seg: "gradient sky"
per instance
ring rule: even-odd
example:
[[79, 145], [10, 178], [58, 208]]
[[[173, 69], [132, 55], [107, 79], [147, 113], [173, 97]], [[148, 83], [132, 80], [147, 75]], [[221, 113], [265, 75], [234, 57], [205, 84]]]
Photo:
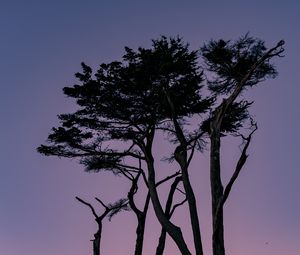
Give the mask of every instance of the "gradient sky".
[[[256, 117], [259, 127], [251, 145], [249, 160], [233, 190], [225, 209], [226, 247], [229, 255], [298, 255], [300, 250], [299, 149], [300, 138], [299, 89], [300, 2], [295, 0], [279, 1], [241, 1], [143, 0], [64, 0], [40, 1], [2, 0], [0, 11], [0, 31], [1, 35], [0, 54], [0, 114], [1, 120], [0, 131], [0, 255], [74, 255], [91, 254], [91, 240], [96, 228], [90, 211], [74, 200], [76, 194], [89, 201], [97, 195], [107, 202], [121, 197], [128, 190], [128, 183], [120, 178], [116, 178], [108, 174], [88, 174], [74, 161], [42, 156], [36, 153], [36, 147], [45, 141], [51, 127], [57, 125], [57, 114], [73, 111], [74, 103], [62, 94], [62, 87], [74, 84], [74, 73], [80, 70], [80, 62], [84, 61], [94, 67], [101, 63], [119, 59], [122, 55], [124, 46], [137, 47], [150, 45], [150, 40], [162, 35], [171, 36], [181, 35], [195, 49], [211, 38], [235, 39], [247, 32], [266, 41], [267, 46], [272, 46], [282, 39], [286, 41], [286, 58], [276, 59], [276, 65], [280, 74], [278, 78], [266, 82], [247, 94], [256, 102], [251, 111]], [[103, 237], [103, 255], [133, 254], [135, 215], [128, 213], [114, 217], [113, 222], [105, 222]], [[192, 168], [193, 183], [196, 188], [206, 255], [211, 255], [208, 172], [207, 153], [194, 160]], [[150, 212], [151, 218], [147, 227], [145, 249], [145, 255], [153, 255], [158, 233], [158, 225]], [[228, 175], [239, 150], [225, 146], [223, 160]], [[180, 254], [169, 239], [166, 254], [173, 255]], [[175, 221], [185, 223], [186, 211], [178, 210]], [[159, 155], [164, 145], [160, 143], [156, 151]], [[184, 234], [189, 238], [191, 233], [187, 229]]]

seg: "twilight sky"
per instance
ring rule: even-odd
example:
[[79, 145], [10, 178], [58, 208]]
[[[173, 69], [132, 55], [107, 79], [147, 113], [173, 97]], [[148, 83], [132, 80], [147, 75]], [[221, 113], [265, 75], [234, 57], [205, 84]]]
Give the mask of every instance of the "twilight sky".
[[[74, 161], [42, 156], [36, 153], [36, 147], [44, 142], [52, 126], [57, 125], [57, 114], [73, 111], [74, 103], [62, 94], [62, 87], [74, 84], [74, 73], [80, 70], [80, 62], [84, 61], [94, 67], [101, 63], [121, 59], [124, 45], [134, 48], [141, 46], [150, 46], [150, 40], [162, 35], [171, 36], [181, 35], [195, 50], [211, 38], [236, 39], [247, 32], [266, 41], [267, 46], [272, 46], [282, 39], [286, 41], [286, 57], [275, 60], [279, 73], [278, 78], [266, 82], [248, 93], [249, 98], [256, 100], [251, 112], [256, 116], [259, 127], [251, 145], [249, 160], [233, 190], [225, 209], [226, 248], [229, 255], [298, 255], [300, 248], [299, 151], [300, 135], [299, 101], [300, 89], [299, 84], [300, 4], [297, 0], [277, 1], [254, 0], [250, 1], [234, 0], [223, 1], [169, 0], [158, 1], [132, 0], [66, 0], [62, 1], [12, 0], [8, 1], [2, 0], [0, 11], [0, 75], [1, 79], [0, 106], [1, 123], [0, 128], [0, 255], [53, 255], [70, 254], [74, 255], [91, 254], [91, 239], [96, 228], [90, 211], [73, 199], [77, 194], [90, 202], [95, 195], [107, 202], [120, 198], [128, 190], [128, 182], [107, 174], [88, 174]], [[112, 222], [105, 222], [103, 237], [103, 254], [114, 255], [132, 254], [135, 225], [135, 216], [129, 212], [114, 217]], [[197, 196], [206, 255], [211, 255], [210, 233], [210, 214], [207, 153], [194, 160], [191, 172]], [[151, 215], [146, 234], [145, 255], [153, 255], [158, 235], [158, 225]], [[226, 146], [224, 150], [223, 162], [228, 175], [239, 149]], [[175, 221], [185, 223], [187, 213], [182, 209], [177, 212]], [[173, 244], [169, 239], [166, 254], [179, 255]], [[159, 143], [156, 152], [160, 154], [164, 145]], [[188, 230], [184, 233], [188, 238], [191, 234]]]

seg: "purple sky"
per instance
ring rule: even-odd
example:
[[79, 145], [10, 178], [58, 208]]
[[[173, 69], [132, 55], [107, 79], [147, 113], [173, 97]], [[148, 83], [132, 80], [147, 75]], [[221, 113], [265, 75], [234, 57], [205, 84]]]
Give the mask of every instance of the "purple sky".
[[[123, 47], [150, 46], [150, 40], [162, 35], [171, 36], [181, 35], [195, 49], [211, 38], [235, 39], [249, 31], [252, 35], [265, 40], [267, 45], [271, 46], [283, 38], [286, 42], [286, 57], [275, 61], [280, 74], [278, 78], [266, 82], [247, 94], [256, 101], [251, 111], [256, 117], [259, 127], [251, 145], [249, 160], [236, 185], [225, 209], [226, 247], [229, 255], [283, 255], [298, 255], [300, 249], [299, 150], [300, 136], [299, 99], [300, 89], [299, 85], [300, 5], [298, 1], [209, 1], [182, 1], [172, 0], [158, 1], [74, 0], [57, 1], [12, 0], [1, 2], [0, 15], [0, 75], [1, 79], [0, 106], [0, 150], [1, 169], [0, 174], [0, 255], [53, 255], [70, 254], [74, 255], [91, 254], [91, 238], [96, 228], [90, 211], [74, 200], [75, 194], [90, 201], [97, 195], [107, 202], [119, 198], [127, 191], [128, 183], [122, 179], [106, 174], [88, 174], [74, 161], [44, 157], [36, 153], [35, 148], [45, 140], [52, 126], [57, 125], [56, 114], [73, 111], [74, 103], [62, 94], [62, 87], [72, 85], [75, 80], [73, 74], [80, 70], [80, 62], [84, 61], [92, 66], [118, 59], [122, 56]], [[135, 218], [130, 212], [114, 217], [113, 222], [105, 222], [103, 237], [103, 254], [133, 254]], [[210, 214], [207, 153], [197, 157], [192, 166], [193, 181], [197, 195], [205, 249], [207, 255], [211, 255], [210, 240]], [[153, 255], [159, 229], [151, 211], [146, 234], [145, 255]], [[229, 174], [238, 150], [225, 147], [223, 159], [225, 173]], [[180, 208], [176, 215], [176, 222], [185, 222], [187, 212]], [[169, 239], [166, 254], [180, 254]], [[163, 144], [158, 144], [157, 154], [162, 153]], [[189, 240], [190, 233], [188, 229], [185, 234]]]

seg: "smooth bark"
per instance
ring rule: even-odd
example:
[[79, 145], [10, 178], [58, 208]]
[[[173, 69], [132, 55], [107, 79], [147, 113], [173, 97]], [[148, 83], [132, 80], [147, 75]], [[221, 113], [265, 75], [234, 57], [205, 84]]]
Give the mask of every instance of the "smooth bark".
[[110, 209], [102, 203], [102, 201], [99, 199], [95, 198], [100, 202], [101, 201], [101, 203], [105, 208], [105, 209], [104, 213], [99, 216], [96, 212], [93, 206], [85, 201], [78, 197], [76, 197], [77, 200], [83, 204], [89, 207], [93, 214], [97, 223], [98, 229], [96, 233], [94, 235], [94, 239], [90, 241], [94, 242], [93, 243], [93, 255], [100, 255], [101, 251], [100, 246], [101, 242], [102, 230], [102, 221], [107, 215], [110, 211], [112, 209]]
[[[173, 200], [174, 194], [179, 183], [179, 182], [183, 179], [179, 176], [175, 178], [175, 179], [171, 186], [168, 196], [165, 209], [165, 213], [166, 217], [170, 219], [172, 215], [172, 210], [171, 212]], [[159, 238], [159, 242], [156, 251], [156, 255], [163, 255], [164, 249], [165, 248], [166, 236], [167, 233], [165, 229], [163, 228], [162, 227], [160, 236]]]
[[100, 255], [100, 250], [101, 252], [100, 247], [102, 231], [102, 224], [100, 221], [98, 224], [98, 230], [94, 235], [94, 240], [92, 240], [93, 244], [93, 255]]
[[176, 136], [180, 144], [175, 150], [174, 155], [176, 160], [180, 166], [182, 173], [182, 179], [185, 192], [189, 208], [189, 212], [191, 223], [192, 230], [193, 234], [194, 245], [196, 253], [196, 255], [203, 255], [203, 250], [201, 236], [200, 226], [197, 208], [196, 201], [193, 189], [190, 182], [188, 171], [189, 159], [188, 161], [187, 154], [188, 149], [187, 146], [188, 144], [183, 131], [179, 123], [178, 122], [176, 114], [175, 107], [171, 98], [167, 91], [165, 91], [166, 96], [170, 107], [171, 113], [171, 119], [173, 123], [175, 131]]
[[188, 204], [192, 230], [193, 234], [194, 245], [196, 253], [196, 255], [203, 255], [202, 243], [201, 238], [200, 227], [197, 208], [196, 201], [193, 189], [191, 185], [189, 177], [188, 170], [187, 156], [186, 149], [185, 149], [177, 155], [175, 155], [176, 160], [177, 160], [181, 167], [182, 173], [182, 178], [184, 189], [185, 191]]
[[224, 238], [223, 213], [223, 205], [217, 213], [218, 204], [219, 205], [223, 195], [223, 187], [221, 179], [220, 158], [220, 135], [216, 132], [212, 132], [211, 136], [210, 163], [210, 180], [211, 186], [212, 208], [213, 232], [212, 240], [213, 250], [213, 255], [225, 255]]
[[139, 178], [140, 174], [138, 174], [138, 176], [134, 179], [133, 179], [131, 188], [128, 194], [128, 198], [129, 204], [131, 208], [135, 214], [138, 222], [136, 230], [136, 239], [134, 255], [142, 255], [143, 249], [145, 226], [146, 218], [150, 200], [150, 196], [148, 192], [143, 210], [139, 210], [136, 205], [134, 200], [134, 196], [138, 189], [137, 182]]
[[224, 196], [224, 190], [221, 178], [220, 157], [221, 135], [221, 127], [223, 119], [228, 109], [235, 101], [241, 93], [251, 76], [259, 66], [270, 59], [275, 56], [279, 56], [285, 50], [281, 47], [284, 45], [284, 41], [279, 41], [276, 46], [270, 49], [256, 62], [252, 66], [242, 80], [238, 83], [233, 91], [217, 108], [213, 114], [213, 117], [210, 126], [210, 139], [211, 143], [210, 154], [210, 179], [211, 185], [212, 207], [213, 229], [212, 245], [213, 247], [213, 255], [225, 255], [224, 237], [223, 214], [223, 209], [225, 202], [228, 197], [233, 184], [247, 159], [246, 152], [250, 142], [253, 131], [248, 138], [247, 143], [239, 160], [235, 171], [229, 183], [226, 187]]
[[149, 175], [148, 180], [149, 190], [151, 198], [155, 213], [159, 221], [162, 226], [172, 238], [183, 255], [191, 255], [191, 253], [188, 248], [183, 237], [181, 229], [172, 223], [164, 213], [158, 195], [155, 184], [155, 177], [153, 165], [151, 162], [148, 165]]
[[155, 176], [154, 159], [152, 155], [152, 144], [154, 136], [154, 126], [149, 132], [147, 139], [147, 144], [141, 148], [145, 154], [148, 172], [148, 186], [149, 192], [155, 213], [157, 218], [161, 225], [175, 242], [182, 255], [191, 255], [191, 254], [183, 237], [181, 229], [177, 226], [172, 223], [165, 214], [162, 208], [159, 198], [155, 181]]

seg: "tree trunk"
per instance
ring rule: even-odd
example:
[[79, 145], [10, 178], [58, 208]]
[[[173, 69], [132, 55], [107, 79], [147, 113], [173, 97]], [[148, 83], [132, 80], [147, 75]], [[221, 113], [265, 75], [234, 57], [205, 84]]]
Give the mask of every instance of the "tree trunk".
[[[223, 215], [223, 205], [221, 205], [221, 201], [223, 194], [223, 187], [221, 179], [220, 166], [220, 133], [214, 130], [211, 134], [210, 139], [211, 137], [210, 161], [210, 179], [211, 185], [212, 207], [213, 234], [212, 241], [213, 251], [213, 255], [225, 255], [224, 238]], [[217, 208], [220, 203], [221, 209], [220, 207], [217, 215]]]
[[188, 202], [189, 208], [190, 218], [192, 227], [194, 243], [196, 254], [197, 255], [203, 255], [202, 243], [201, 238], [200, 227], [197, 209], [196, 201], [194, 193], [189, 179], [188, 172], [186, 168], [185, 168], [183, 169], [182, 170], [182, 175], [184, 188], [186, 193], [186, 197]]
[[145, 215], [140, 215], [140, 217], [138, 217], [138, 225], [136, 229], [136, 241], [134, 255], [142, 255], [143, 249], [144, 234], [145, 228], [145, 219], [146, 219]]
[[100, 245], [101, 237], [102, 227], [102, 223], [98, 223], [98, 231], [94, 234], [94, 238], [96, 239], [92, 240], [93, 242], [93, 255], [100, 255]]
[[148, 209], [150, 200], [150, 197], [149, 192], [147, 195], [143, 210], [143, 211], [139, 210], [136, 205], [134, 200], [134, 196], [138, 189], [138, 187], [137, 183], [140, 176], [140, 172], [135, 179], [132, 180], [132, 184], [127, 196], [128, 198], [129, 204], [131, 208], [135, 214], [137, 218], [138, 224], [136, 230], [136, 239], [134, 255], [142, 255], [143, 249], [144, 236], [145, 228], [145, 223]]
[[188, 171], [187, 148], [187, 142], [183, 131], [178, 122], [175, 108], [170, 95], [165, 91], [168, 100], [172, 115], [172, 119], [174, 126], [177, 138], [180, 144], [175, 150], [174, 156], [176, 160], [179, 164], [181, 168], [183, 185], [186, 193], [186, 197], [188, 202], [189, 208], [190, 217], [192, 228], [194, 244], [196, 255], [203, 255], [203, 250], [202, 245], [200, 228], [198, 215], [195, 196], [189, 179]]
[[179, 164], [181, 168], [182, 174], [182, 179], [185, 192], [188, 203], [191, 223], [193, 235], [194, 245], [196, 253], [196, 255], [203, 255], [203, 251], [201, 237], [200, 227], [197, 209], [196, 201], [194, 193], [189, 179], [188, 170], [187, 154], [187, 150], [186, 146], [181, 145], [176, 148], [175, 153], [174, 155], [176, 160]]
[[165, 248], [166, 234], [167, 233], [165, 229], [163, 227], [161, 230], [160, 238], [159, 236], [159, 241], [158, 245], [156, 249], [156, 253], [154, 254], [159, 255], [163, 255], [164, 249]]
[[173, 224], [165, 215], [160, 202], [157, 191], [155, 181], [155, 172], [153, 164], [153, 159], [152, 155], [148, 152], [147, 158], [148, 174], [148, 186], [150, 194], [151, 199], [156, 216], [159, 221], [161, 225], [171, 237], [174, 241], [181, 252], [182, 255], [191, 255], [191, 253], [188, 248], [183, 238], [182, 232], [180, 228]]
[[143, 249], [144, 236], [145, 230], [145, 226], [146, 218], [148, 210], [150, 200], [150, 196], [148, 192], [143, 210], [143, 211], [136, 214], [138, 221], [138, 225], [136, 231], [136, 236], [135, 255], [142, 255]]
[[[171, 186], [167, 200], [166, 204], [165, 213], [166, 216], [169, 220], [171, 217], [171, 210], [173, 199], [174, 194], [177, 186], [178, 184], [182, 179], [181, 177], [176, 177], [174, 181]], [[165, 229], [163, 228], [162, 227], [160, 236], [159, 238], [159, 242], [156, 251], [156, 255], [163, 255], [164, 249], [165, 248], [166, 234], [167, 233]]]

